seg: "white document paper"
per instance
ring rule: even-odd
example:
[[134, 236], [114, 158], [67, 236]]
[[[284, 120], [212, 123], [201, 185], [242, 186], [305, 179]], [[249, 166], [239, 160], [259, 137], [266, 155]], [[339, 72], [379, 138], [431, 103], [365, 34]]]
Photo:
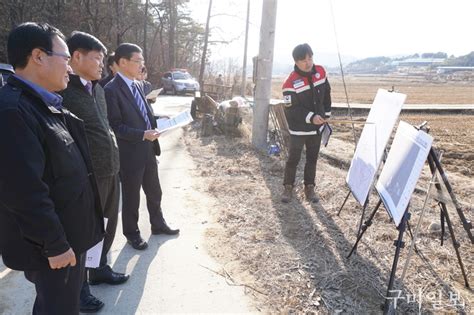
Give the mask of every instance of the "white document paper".
[[379, 194], [396, 225], [399, 225], [408, 205], [430, 150], [433, 139], [429, 134], [418, 130], [404, 121], [401, 121], [398, 128], [388, 156], [377, 183], [376, 188]]
[[152, 100], [157, 98], [162, 91], [163, 89], [161, 88], [159, 89], [153, 90], [148, 94], [146, 96], [147, 99], [151, 99]]
[[157, 119], [157, 126], [156, 130], [160, 132], [160, 133], [180, 127], [184, 126], [192, 122], [193, 120], [189, 111], [187, 110], [186, 110], [173, 117], [169, 118], [161, 118]]
[[332, 129], [329, 124], [330, 123], [326, 123], [323, 125], [323, 129], [321, 133], [321, 144], [325, 147], [326, 147], [329, 141], [330, 137], [332, 134]]
[[[102, 253], [104, 239], [101, 240], [101, 241], [87, 251], [86, 258], [86, 268], [98, 268], [100, 264], [100, 260]], [[104, 226], [106, 229], [108, 219], [104, 217]]]
[[400, 114], [401, 109], [407, 95], [380, 89], [379, 89], [375, 98], [367, 119], [367, 123], [364, 127], [357, 145], [346, 179], [347, 184], [350, 188], [353, 195], [361, 205], [364, 205], [375, 177], [383, 156], [385, 148]]

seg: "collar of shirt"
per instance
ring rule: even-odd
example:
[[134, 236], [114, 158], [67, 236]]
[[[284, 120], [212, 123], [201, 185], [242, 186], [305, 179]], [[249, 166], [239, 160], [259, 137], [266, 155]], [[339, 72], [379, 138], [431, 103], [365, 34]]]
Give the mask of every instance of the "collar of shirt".
[[[94, 85], [92, 82], [93, 81], [89, 81], [79, 76], [79, 78], [81, 82], [84, 86], [88, 92], [89, 94], [93, 95], [93, 91]], [[90, 93], [88, 89], [87, 88], [87, 84], [90, 83], [91, 85], [91, 90]]]
[[81, 82], [85, 87], [87, 84], [87, 83], [91, 82], [92, 85], [92, 82], [84, 79], [83, 78], [79, 76]]
[[58, 110], [62, 108], [62, 104], [63, 98], [59, 95], [55, 93], [47, 91], [47, 90], [40, 86], [30, 81], [15, 74], [11, 74], [16, 78], [20, 80], [26, 84], [30, 87], [41, 97], [43, 101], [49, 105], [51, 105], [57, 109], [59, 109]]
[[136, 82], [135, 80], [132, 80], [127, 77], [119, 72], [117, 72], [118, 76], [119, 74], [120, 76], [124, 81], [127, 85], [132, 93], [133, 96], [133, 92], [132, 85], [133, 83], [137, 83]]

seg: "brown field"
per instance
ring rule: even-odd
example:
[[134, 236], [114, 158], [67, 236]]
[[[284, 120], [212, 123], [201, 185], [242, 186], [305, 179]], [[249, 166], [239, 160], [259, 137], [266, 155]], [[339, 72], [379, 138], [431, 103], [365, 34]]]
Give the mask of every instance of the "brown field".
[[[280, 203], [284, 163], [281, 158], [256, 151], [250, 143], [251, 115], [244, 117], [240, 138], [230, 138], [220, 135], [201, 138], [199, 122], [187, 128], [186, 142], [197, 167], [192, 175], [200, 179], [198, 189], [214, 199], [216, 206], [211, 210], [214, 220], [207, 232], [209, 250], [224, 267], [221, 271], [231, 285], [243, 285], [255, 301], [256, 307], [264, 313], [313, 314], [380, 314], [394, 255], [393, 241], [397, 238], [397, 230], [384, 209], [380, 209], [351, 259], [346, 258], [354, 242], [361, 211], [360, 206], [351, 196], [340, 216], [336, 215], [348, 191], [345, 182], [348, 165], [354, 150], [353, 132], [350, 125], [336, 125], [328, 146], [321, 151], [317, 173], [317, 189], [321, 202], [315, 206], [305, 201], [301, 187], [303, 163], [300, 163], [297, 177], [296, 198], [289, 204]], [[436, 201], [430, 197], [423, 218], [421, 213], [430, 176], [426, 166], [410, 202], [412, 230], [421, 217], [417, 248], [410, 262], [405, 279], [400, 281], [401, 272], [407, 260], [407, 252], [412, 239], [405, 233], [406, 246], [401, 253], [395, 287], [404, 299], [398, 300], [398, 314], [471, 314], [474, 310], [474, 292], [464, 287], [464, 283], [448, 233], [444, 236], [445, 244], [440, 246], [440, 211]], [[414, 124], [428, 120], [435, 147], [443, 151], [442, 162], [457, 198], [462, 203], [464, 214], [468, 220], [474, 221], [473, 194], [474, 151], [474, 115], [430, 114], [416, 114], [402, 113], [400, 118]], [[472, 89], [461, 82], [438, 85], [434, 83], [396, 84], [400, 91], [408, 94], [408, 102], [458, 104], [473, 103]], [[469, 282], [474, 287], [474, 247], [470, 242], [452, 205], [447, 204]], [[370, 101], [379, 87], [391, 87], [390, 83], [379, 85], [382, 81], [351, 78], [349, 86], [362, 92], [357, 97], [349, 92], [352, 102]], [[339, 83], [334, 79], [333, 88], [334, 102], [343, 102]], [[378, 196], [373, 192], [367, 209], [372, 212]], [[362, 130], [356, 126], [355, 133], [358, 137]], [[446, 96], [448, 92], [456, 94], [450, 98]], [[367, 117], [353, 117], [358, 121]]]
[[[448, 171], [461, 174], [472, 178], [474, 174], [474, 115], [447, 115], [402, 113], [400, 119], [410, 123], [414, 125], [418, 125], [424, 121], [427, 121], [430, 128], [430, 133], [434, 138], [433, 146], [443, 152], [442, 163]], [[333, 127], [334, 133], [334, 137], [352, 143], [354, 142], [352, 129], [351, 125], [338, 125]], [[356, 136], [359, 137], [363, 125], [355, 125]], [[353, 117], [354, 120], [365, 120], [367, 117]], [[349, 118], [344, 116], [342, 119]]]
[[[428, 80], [423, 77], [415, 76], [354, 76], [345, 76], [345, 81], [350, 103], [372, 103], [378, 88], [388, 89], [389, 91], [393, 87], [398, 91], [407, 95], [406, 104], [474, 104], [474, 81], [469, 81], [465, 82], [461, 81], [438, 81]], [[336, 77], [329, 77], [332, 89], [332, 100], [336, 103], [346, 103], [346, 98], [341, 76]], [[281, 98], [281, 87], [284, 79], [272, 81], [272, 98]]]

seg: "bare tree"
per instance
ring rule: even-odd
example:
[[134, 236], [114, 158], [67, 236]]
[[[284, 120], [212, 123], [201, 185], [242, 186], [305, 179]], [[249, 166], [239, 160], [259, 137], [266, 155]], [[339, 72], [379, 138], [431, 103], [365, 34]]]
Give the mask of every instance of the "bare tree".
[[122, 42], [134, 42], [143, 48], [151, 81], [158, 81], [158, 75], [163, 71], [176, 66], [188, 68], [195, 73], [199, 72], [200, 59], [203, 45], [204, 27], [192, 19], [186, 9], [189, 0], [107, 0], [0, 0], [0, 61], [7, 62], [6, 43], [8, 33], [14, 26], [27, 21], [45, 21], [57, 27], [67, 36], [74, 30], [84, 31], [92, 34], [101, 40], [111, 52]]
[[175, 43], [175, 35], [177, 23], [177, 5], [176, 1], [172, 0], [168, 0], [169, 12], [168, 10], [169, 16], [169, 25], [168, 36], [169, 44], [168, 42], [169, 48], [169, 63], [170, 67], [174, 68], [176, 66]]

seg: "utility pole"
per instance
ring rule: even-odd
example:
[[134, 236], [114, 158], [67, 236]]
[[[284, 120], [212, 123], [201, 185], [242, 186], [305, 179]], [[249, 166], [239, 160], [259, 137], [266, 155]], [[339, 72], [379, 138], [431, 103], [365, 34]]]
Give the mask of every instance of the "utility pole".
[[247, 7], [247, 11], [246, 28], [245, 35], [244, 54], [243, 61], [242, 78], [241, 83], [242, 81], [241, 90], [241, 96], [245, 97], [246, 87], [246, 76], [247, 58], [248, 38], [249, 25], [250, 9], [250, 0], [248, 0]]
[[170, 68], [176, 68], [176, 42], [177, 44], [176, 36], [177, 22], [178, 24], [177, 17], [178, 12], [177, 7], [178, 3], [174, 0], [168, 0], [167, 5], [169, 9], [169, 27], [168, 38], [169, 46], [168, 50], [169, 56], [169, 60], [168, 60]]
[[202, 55], [201, 60], [200, 70], [199, 77], [199, 82], [201, 90], [203, 89], [204, 83], [204, 73], [206, 60], [209, 32], [209, 27], [211, 15], [212, 1], [213, 0], [209, 0], [208, 14], [207, 16], [205, 32], [204, 37], [204, 43]]
[[260, 30], [260, 38], [259, 53], [257, 63], [257, 74], [255, 98], [255, 105], [253, 109], [253, 120], [252, 143], [255, 147], [262, 150], [266, 150], [267, 144], [268, 119], [271, 90], [271, 86], [273, 59], [276, 20], [277, 6], [277, 0], [263, 0], [261, 27]]

